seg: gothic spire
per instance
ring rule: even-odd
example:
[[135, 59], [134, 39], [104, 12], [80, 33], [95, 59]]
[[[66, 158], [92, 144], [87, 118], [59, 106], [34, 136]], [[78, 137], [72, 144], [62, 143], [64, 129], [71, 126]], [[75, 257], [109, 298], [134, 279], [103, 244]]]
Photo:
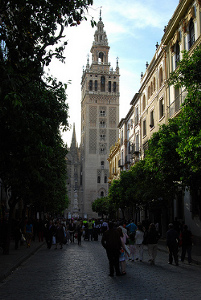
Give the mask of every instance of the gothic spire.
[[73, 125], [73, 131], [71, 143], [71, 148], [76, 148], [77, 144], [76, 139], [75, 124], [74, 122]]

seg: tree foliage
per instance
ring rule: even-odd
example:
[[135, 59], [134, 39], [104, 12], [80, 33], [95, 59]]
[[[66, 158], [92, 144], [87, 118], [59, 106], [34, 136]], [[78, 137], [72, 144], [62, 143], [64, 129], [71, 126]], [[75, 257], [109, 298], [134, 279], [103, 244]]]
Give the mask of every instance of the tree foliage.
[[60, 128], [68, 129], [68, 108], [65, 91], [66, 85], [45, 74], [44, 67], [49, 65], [53, 56], [64, 62], [63, 50], [67, 44], [63, 35], [65, 27], [79, 25], [82, 20], [86, 19], [85, 12], [93, 2], [92, 0], [58, 1], [53, 0], [47, 1], [43, 0], [39, 1], [33, 0], [6, 1], [2, 0], [0, 7], [0, 72], [1, 76], [0, 89], [0, 139], [1, 143], [0, 152], [0, 176], [6, 187], [11, 187], [12, 195], [9, 202], [11, 219], [13, 210], [17, 202], [22, 199], [25, 204], [34, 204], [38, 207], [44, 207], [52, 212], [60, 212], [67, 206], [66, 175], [66, 147], [61, 138]]
[[108, 215], [109, 211], [109, 207], [108, 198], [106, 197], [100, 197], [102, 198], [97, 198], [92, 204], [92, 210], [97, 213], [102, 215], [102, 218], [104, 215]]
[[177, 86], [186, 88], [187, 94], [179, 118], [180, 123], [180, 127], [179, 134], [181, 138], [177, 150], [182, 161], [187, 164], [193, 173], [200, 173], [201, 167], [201, 103], [201, 46], [197, 46], [199, 47], [194, 51], [192, 55], [185, 51], [183, 57], [183, 58], [179, 64], [178, 68], [175, 72], [171, 74], [169, 84], [173, 84]]

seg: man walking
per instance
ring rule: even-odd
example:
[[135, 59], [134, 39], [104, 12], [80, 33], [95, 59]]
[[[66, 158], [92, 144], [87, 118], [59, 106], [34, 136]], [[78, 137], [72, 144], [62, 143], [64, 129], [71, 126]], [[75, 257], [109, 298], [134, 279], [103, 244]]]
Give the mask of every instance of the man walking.
[[167, 241], [167, 246], [169, 250], [169, 264], [172, 264], [173, 260], [173, 256], [176, 266], [178, 266], [178, 246], [179, 236], [177, 231], [173, 228], [173, 224], [171, 222], [169, 225], [169, 230], [168, 230], [166, 235]]
[[121, 275], [119, 267], [119, 258], [121, 246], [121, 240], [118, 231], [113, 228], [113, 223], [111, 222], [109, 222], [109, 229], [104, 232], [102, 238], [101, 242], [103, 247], [106, 249], [107, 256], [109, 261], [109, 265], [110, 271], [109, 276], [113, 277], [114, 275], [114, 270], [115, 268], [116, 276], [120, 276]]

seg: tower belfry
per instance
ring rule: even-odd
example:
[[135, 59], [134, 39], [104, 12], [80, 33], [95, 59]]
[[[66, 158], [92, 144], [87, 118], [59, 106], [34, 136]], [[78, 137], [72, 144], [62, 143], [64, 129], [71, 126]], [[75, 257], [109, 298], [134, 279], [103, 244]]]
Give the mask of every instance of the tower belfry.
[[83, 71], [81, 85], [82, 96], [81, 97], [81, 159], [82, 179], [81, 177], [83, 193], [82, 206], [81, 210], [83, 217], [87, 217], [96, 216], [92, 211], [91, 205], [96, 198], [107, 196], [108, 190], [109, 165], [107, 159], [109, 155], [110, 148], [118, 139], [119, 107], [119, 67], [117, 62], [115, 72], [111, 67], [108, 59], [110, 48], [108, 44], [107, 34], [106, 34], [100, 11], [100, 16], [94, 36], [94, 40], [91, 49], [92, 61], [90, 65], [88, 58], [86, 67]]

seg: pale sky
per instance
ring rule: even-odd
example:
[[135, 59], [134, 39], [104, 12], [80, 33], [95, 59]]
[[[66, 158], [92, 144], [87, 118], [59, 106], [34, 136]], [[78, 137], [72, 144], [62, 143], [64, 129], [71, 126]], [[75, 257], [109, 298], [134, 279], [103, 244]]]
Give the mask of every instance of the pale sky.
[[64, 54], [66, 59], [64, 64], [54, 60], [50, 65], [50, 73], [59, 80], [65, 83], [72, 82], [68, 85], [67, 92], [67, 102], [69, 106], [69, 123], [72, 129], [62, 135], [64, 142], [70, 146], [72, 135], [73, 122], [75, 123], [76, 135], [78, 144], [80, 144], [81, 120], [81, 80], [83, 69], [86, 65], [87, 61], [87, 55], [91, 64], [91, 55], [90, 50], [94, 39], [94, 35], [96, 28], [92, 28], [90, 22], [92, 16], [98, 23], [101, 6], [102, 14], [102, 19], [107, 36], [110, 48], [109, 55], [109, 61], [114, 69], [116, 68], [116, 58], [119, 57], [120, 79], [120, 120], [126, 116], [130, 107], [130, 103], [133, 97], [138, 91], [140, 87], [140, 80], [141, 72], [145, 73], [146, 67], [146, 62], [150, 63], [154, 55], [156, 42], [160, 43], [162, 37], [164, 32], [164, 28], [172, 16], [179, 2], [179, 0], [105, 0], [94, 0], [93, 6], [89, 9], [87, 17], [89, 21], [83, 21], [78, 27], [68, 27], [65, 32], [68, 43]]

